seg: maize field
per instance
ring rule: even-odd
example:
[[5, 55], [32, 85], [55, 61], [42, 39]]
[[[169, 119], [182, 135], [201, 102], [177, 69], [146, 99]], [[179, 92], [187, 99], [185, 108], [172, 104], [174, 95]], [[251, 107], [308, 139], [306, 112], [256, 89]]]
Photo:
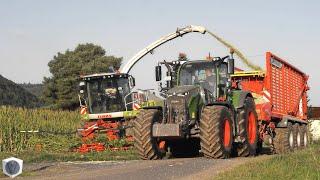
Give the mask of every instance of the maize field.
[[[29, 109], [1, 106], [0, 107], [0, 152], [20, 152], [26, 150], [47, 151], [51, 152], [60, 151], [68, 151], [73, 145], [75, 146], [81, 142], [76, 133], [77, 128], [81, 127], [81, 119], [78, 112], [60, 111], [56, 111], [45, 109]], [[29, 131], [31, 132], [24, 132]]]

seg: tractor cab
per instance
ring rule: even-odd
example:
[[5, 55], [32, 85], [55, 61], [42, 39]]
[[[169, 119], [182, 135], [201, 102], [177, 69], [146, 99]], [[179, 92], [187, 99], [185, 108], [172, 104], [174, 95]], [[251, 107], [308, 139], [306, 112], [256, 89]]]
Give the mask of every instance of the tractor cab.
[[135, 86], [135, 81], [133, 77], [127, 74], [121, 73], [102, 73], [100, 74], [96, 74], [84, 76], [81, 77], [80, 88], [80, 106], [86, 106], [89, 114], [97, 114], [117, 112], [128, 111], [132, 110], [132, 104], [127, 102], [132, 102], [131, 89]]
[[190, 86], [199, 85], [213, 97], [222, 97], [226, 95], [226, 86], [229, 77], [227, 72], [228, 66], [226, 62], [212, 61], [198, 60], [200, 61], [191, 61], [183, 64], [180, 68], [178, 75], [178, 79], [177, 86]]
[[[156, 80], [161, 82], [161, 65], [164, 64], [167, 69], [166, 78], [165, 76], [166, 83], [166, 87], [162, 87], [162, 83], [160, 83], [162, 91], [166, 92], [166, 94], [176, 94], [183, 89], [187, 90], [193, 87], [200, 87], [206, 96], [206, 99], [217, 101], [226, 100], [227, 91], [231, 86], [230, 78], [230, 74], [233, 74], [234, 62], [233, 57], [226, 56], [222, 58], [218, 57], [213, 58], [209, 60], [178, 61], [166, 62], [160, 62], [156, 69]], [[225, 59], [229, 59], [226, 62]]]

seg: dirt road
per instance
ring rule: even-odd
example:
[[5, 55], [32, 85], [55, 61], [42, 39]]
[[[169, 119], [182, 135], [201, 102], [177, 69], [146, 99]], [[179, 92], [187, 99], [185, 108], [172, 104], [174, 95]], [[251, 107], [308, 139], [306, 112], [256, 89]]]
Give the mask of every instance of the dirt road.
[[150, 179], [154, 180], [173, 179], [210, 179], [215, 176], [220, 172], [237, 166], [255, 159], [266, 158], [267, 154], [252, 158], [243, 158], [219, 159], [207, 159], [202, 157], [190, 158], [182, 158], [162, 160], [150, 161], [135, 160], [133, 161], [119, 161], [97, 162], [73, 162], [29, 165], [25, 169], [32, 172], [30, 177], [23, 177], [26, 179], [107, 179], [118, 180], [123, 179], [127, 180], [136, 179]]

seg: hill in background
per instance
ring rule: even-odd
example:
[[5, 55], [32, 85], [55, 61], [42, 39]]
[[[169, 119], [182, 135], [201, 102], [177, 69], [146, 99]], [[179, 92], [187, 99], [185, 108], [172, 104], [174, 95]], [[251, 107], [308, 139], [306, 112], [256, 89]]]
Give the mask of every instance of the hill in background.
[[39, 98], [41, 97], [43, 89], [43, 84], [34, 84], [28, 83], [25, 83], [21, 84], [17, 84], [22, 87], [29, 92]]
[[17, 84], [11, 81], [0, 75], [0, 105], [7, 105], [19, 107], [28, 107], [26, 108], [38, 107], [42, 104], [41, 103], [38, 97], [37, 97], [33, 94], [29, 92], [25, 89]]

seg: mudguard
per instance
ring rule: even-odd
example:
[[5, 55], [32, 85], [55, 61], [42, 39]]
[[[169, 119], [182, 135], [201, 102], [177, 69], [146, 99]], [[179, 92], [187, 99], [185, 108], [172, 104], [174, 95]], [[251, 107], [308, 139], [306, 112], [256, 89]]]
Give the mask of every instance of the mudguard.
[[253, 97], [250, 91], [249, 91], [236, 90], [232, 92], [232, 97], [231, 95], [232, 101], [232, 103], [235, 109], [242, 108], [244, 105], [245, 99], [248, 97]]

